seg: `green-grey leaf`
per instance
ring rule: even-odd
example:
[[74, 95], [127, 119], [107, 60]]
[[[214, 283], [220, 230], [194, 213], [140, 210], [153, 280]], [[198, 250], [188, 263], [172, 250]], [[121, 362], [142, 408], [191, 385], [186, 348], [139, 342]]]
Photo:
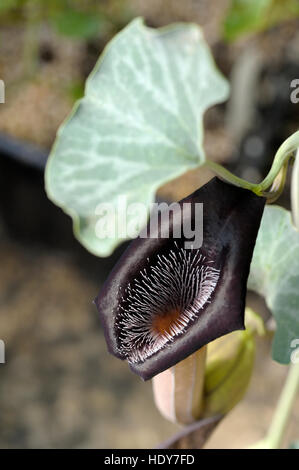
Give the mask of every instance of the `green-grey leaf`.
[[[95, 211], [99, 204], [110, 202], [116, 203], [118, 196], [126, 196], [129, 202], [145, 203], [147, 208], [153, 200], [158, 187], [188, 170], [202, 164], [204, 160], [202, 120], [204, 111], [209, 107], [228, 98], [228, 84], [216, 67], [200, 28], [194, 24], [177, 24], [157, 30], [146, 27], [141, 19], [135, 19], [109, 43], [86, 83], [85, 97], [77, 103], [70, 117], [60, 129], [46, 169], [46, 188], [49, 197], [73, 217], [75, 234], [86, 248], [97, 255], [108, 256], [121, 241], [120, 237], [97, 239], [95, 229], [98, 218]], [[139, 224], [145, 223], [146, 215], [139, 217]]]
[[292, 224], [290, 212], [278, 206], [266, 206], [255, 247], [248, 284], [248, 288], [253, 290], [262, 295], [273, 314], [277, 324], [277, 328], [274, 339], [272, 353], [274, 360], [285, 364], [289, 363], [291, 354], [295, 350], [292, 341], [299, 338], [299, 234]]
[[97, 15], [80, 11], [72, 10], [68, 8], [66, 11], [61, 11], [54, 14], [51, 18], [51, 23], [58, 33], [66, 36], [84, 38], [89, 38], [93, 37], [98, 33], [102, 23], [100, 19]]
[[299, 9], [298, 0], [231, 0], [230, 6], [227, 13], [224, 24], [224, 35], [226, 39], [233, 40], [237, 39], [244, 34], [259, 32], [267, 29], [288, 19], [296, 17], [299, 15]]

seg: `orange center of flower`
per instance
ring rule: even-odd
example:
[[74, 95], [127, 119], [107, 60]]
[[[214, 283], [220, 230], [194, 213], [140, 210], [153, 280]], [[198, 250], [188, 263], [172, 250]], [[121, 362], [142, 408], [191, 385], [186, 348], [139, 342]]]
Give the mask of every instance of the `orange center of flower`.
[[162, 335], [166, 333], [171, 334], [171, 326], [178, 321], [181, 312], [179, 310], [173, 309], [160, 315], [157, 315], [153, 320], [152, 327], [155, 332]]

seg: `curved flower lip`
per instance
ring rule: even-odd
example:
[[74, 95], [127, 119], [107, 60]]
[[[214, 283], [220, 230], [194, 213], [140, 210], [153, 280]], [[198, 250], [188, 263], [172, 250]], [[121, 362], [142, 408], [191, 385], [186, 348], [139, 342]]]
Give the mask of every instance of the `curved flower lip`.
[[[203, 203], [203, 243], [200, 252], [218, 269], [219, 277], [215, 288], [209, 300], [198, 311], [197, 317], [190, 322], [182, 333], [145, 359], [129, 363], [131, 370], [146, 380], [171, 367], [211, 341], [232, 331], [244, 328], [244, 317], [246, 286], [254, 247], [265, 203], [265, 198], [259, 197], [250, 191], [225, 183], [216, 177], [179, 203]], [[117, 324], [120, 305], [123, 301], [123, 295], [127, 288], [140, 274], [143, 270], [152, 267], [158, 256], [162, 257], [174, 247], [174, 238], [137, 238], [131, 243], [110, 274], [95, 302], [99, 312], [109, 352], [121, 359], [128, 359], [120, 346], [121, 341]], [[171, 234], [176, 222], [171, 218], [169, 225]], [[183, 236], [178, 242], [181, 246], [184, 240]]]

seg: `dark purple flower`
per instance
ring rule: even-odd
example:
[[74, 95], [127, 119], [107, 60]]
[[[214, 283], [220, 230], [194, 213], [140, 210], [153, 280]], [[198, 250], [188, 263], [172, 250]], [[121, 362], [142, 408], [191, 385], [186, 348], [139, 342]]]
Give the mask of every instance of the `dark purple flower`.
[[186, 203], [191, 203], [190, 224], [194, 223], [196, 203], [203, 203], [203, 242], [200, 248], [187, 249], [185, 243], [188, 239], [183, 235], [179, 238], [173, 237], [182, 221], [174, 215], [167, 223], [169, 227], [163, 227], [166, 221], [159, 222], [158, 233], [169, 228], [170, 238], [137, 238], [130, 245], [114, 268], [95, 301], [101, 318], [109, 351], [121, 359], [126, 359], [132, 370], [146, 380], [171, 367], [211, 341], [234, 330], [244, 329], [244, 312], [247, 280], [253, 251], [265, 202], [264, 198], [256, 196], [253, 192], [223, 182], [216, 177], [208, 183], [180, 202], [179, 207]]

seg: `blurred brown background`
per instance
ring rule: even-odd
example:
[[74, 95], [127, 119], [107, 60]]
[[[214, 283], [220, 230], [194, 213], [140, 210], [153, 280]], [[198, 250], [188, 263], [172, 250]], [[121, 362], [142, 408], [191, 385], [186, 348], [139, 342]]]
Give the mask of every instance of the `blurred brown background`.
[[[230, 1], [121, 0], [85, 2], [86, 24], [81, 24], [71, 10], [78, 7], [78, 1], [66, 2], [29, 0], [22, 2], [15, 0], [11, 9], [0, 7], [0, 78], [6, 83], [6, 103], [0, 105], [0, 337], [6, 343], [6, 365], [0, 364], [0, 448], [140, 448], [151, 448], [177, 431], [179, 427], [167, 422], [160, 416], [153, 403], [150, 383], [143, 383], [129, 371], [127, 365], [108, 355], [97, 313], [92, 301], [124, 247], [119, 248], [109, 259], [98, 259], [86, 252], [73, 238], [70, 219], [46, 199], [43, 187], [43, 167], [57, 129], [83, 91], [84, 82], [107, 41], [134, 17], [144, 16], [147, 24], [156, 27], [177, 21], [192, 21], [201, 25], [219, 68], [231, 80], [232, 90], [229, 102], [209, 110], [205, 117], [205, 149], [208, 157], [226, 165], [238, 175], [259, 182], [269, 168], [276, 149], [288, 135], [299, 128], [299, 106], [290, 102], [290, 81], [299, 77], [299, 19], [276, 22], [274, 26], [257, 34], [243, 35], [232, 43], [223, 39], [223, 25]], [[287, 370], [270, 359], [271, 337], [258, 343], [258, 358], [252, 383], [244, 401], [223, 421], [206, 446], [210, 448], [224, 447], [233, 448], [244, 447], [263, 437], [269, 424]], [[211, 174], [198, 169], [159, 190], [159, 196], [167, 200], [177, 200], [187, 195], [210, 178]], [[284, 445], [299, 438], [299, 400], [297, 400]], [[250, 303], [268, 319], [269, 314], [262, 300], [250, 295]], [[288, 207], [289, 198], [287, 189], [278, 203]], [[91, 23], [96, 11], [98, 24]]]

